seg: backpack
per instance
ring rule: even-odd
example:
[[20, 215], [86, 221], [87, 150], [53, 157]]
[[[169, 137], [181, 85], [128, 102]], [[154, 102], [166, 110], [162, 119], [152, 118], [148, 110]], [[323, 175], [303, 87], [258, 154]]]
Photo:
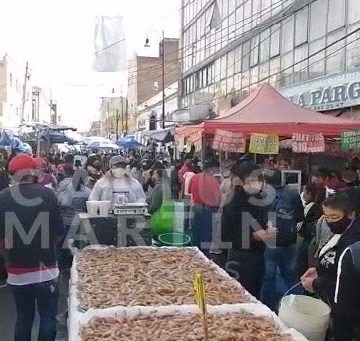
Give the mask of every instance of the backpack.
[[276, 245], [282, 247], [290, 246], [296, 242], [297, 238], [297, 224], [299, 221], [299, 203], [296, 199], [295, 194], [291, 194], [289, 190], [284, 189], [277, 192], [273, 204], [272, 210], [273, 214], [275, 213], [276, 220], [273, 224], [278, 230]]

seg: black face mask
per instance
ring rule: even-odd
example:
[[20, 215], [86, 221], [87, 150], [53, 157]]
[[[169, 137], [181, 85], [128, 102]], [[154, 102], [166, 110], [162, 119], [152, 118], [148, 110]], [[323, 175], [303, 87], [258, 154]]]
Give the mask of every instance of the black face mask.
[[343, 218], [335, 222], [327, 222], [328, 225], [332, 233], [336, 234], [340, 234], [344, 233], [351, 223], [353, 221], [345, 215]]

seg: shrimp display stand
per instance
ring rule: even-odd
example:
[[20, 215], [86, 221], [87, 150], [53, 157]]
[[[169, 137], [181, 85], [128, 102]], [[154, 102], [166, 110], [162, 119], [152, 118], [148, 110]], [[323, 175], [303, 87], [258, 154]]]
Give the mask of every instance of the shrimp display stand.
[[[199, 308], [194, 301], [194, 292], [193, 275], [198, 272], [203, 275], [207, 299], [209, 330], [209, 340], [242, 339], [278, 341], [307, 341], [302, 335], [283, 324], [277, 316], [244, 289], [239, 282], [232, 278], [222, 269], [206, 257], [199, 249], [190, 247], [126, 247], [120, 248], [100, 246], [90, 246], [75, 253], [71, 271], [68, 326], [69, 334], [69, 341], [136, 340], [158, 341], [179, 340], [203, 340]], [[194, 328], [189, 328], [190, 323]]]

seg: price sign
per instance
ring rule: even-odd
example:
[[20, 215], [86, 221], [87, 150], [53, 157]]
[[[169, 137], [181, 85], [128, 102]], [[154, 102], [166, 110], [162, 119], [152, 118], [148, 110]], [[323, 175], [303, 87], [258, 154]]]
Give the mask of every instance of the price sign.
[[198, 305], [200, 309], [202, 314], [204, 330], [205, 338], [206, 341], [208, 340], [208, 334], [207, 313], [206, 294], [204, 280], [202, 274], [198, 273], [196, 273], [194, 277], [194, 283], [195, 301], [197, 305]]

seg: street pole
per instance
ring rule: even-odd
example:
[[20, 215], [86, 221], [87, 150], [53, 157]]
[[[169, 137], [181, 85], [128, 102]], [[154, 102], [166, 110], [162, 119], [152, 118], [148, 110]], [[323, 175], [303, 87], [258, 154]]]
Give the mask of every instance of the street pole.
[[24, 122], [24, 114], [26, 98], [26, 93], [27, 85], [28, 75], [29, 67], [28, 62], [26, 62], [26, 66], [25, 73], [23, 89], [22, 103], [21, 114], [21, 124], [25, 123]]
[[128, 98], [126, 98], [126, 104], [125, 119], [125, 135], [127, 135], [128, 131]]
[[165, 46], [164, 29], [162, 32], [162, 128], [165, 129]]
[[122, 95], [121, 96], [121, 130], [123, 135], [124, 129], [124, 101], [123, 101], [124, 99]]
[[118, 128], [119, 122], [119, 111], [120, 110], [116, 109], [116, 141], [118, 141], [119, 137], [119, 132], [118, 130], [119, 126]]

